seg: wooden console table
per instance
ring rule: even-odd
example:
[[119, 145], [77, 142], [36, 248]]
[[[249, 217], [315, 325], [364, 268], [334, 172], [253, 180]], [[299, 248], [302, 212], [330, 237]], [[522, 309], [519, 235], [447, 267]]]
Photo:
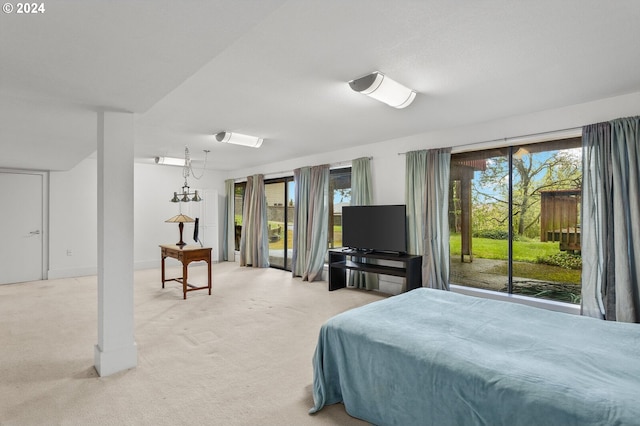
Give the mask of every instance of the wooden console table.
[[[174, 244], [160, 245], [161, 251], [161, 258], [162, 288], [165, 288], [165, 281], [174, 281], [181, 282], [183, 286], [183, 298], [186, 299], [188, 291], [192, 291], [204, 289], [208, 289], [211, 296], [212, 280], [211, 257], [211, 248], [205, 248], [194, 246], [185, 246], [181, 247]], [[208, 286], [199, 287], [188, 284], [188, 264], [194, 261], [206, 261], [208, 266]], [[181, 262], [183, 266], [183, 270], [182, 277], [167, 279], [165, 277], [165, 259], [168, 257], [175, 258]]]
[[[329, 275], [328, 286], [330, 291], [346, 287], [347, 282], [346, 275], [347, 270], [361, 271], [401, 277], [405, 278], [406, 285], [404, 287], [404, 291], [409, 291], [417, 288], [422, 287], [422, 256], [417, 255], [355, 252], [347, 249], [329, 249]], [[362, 259], [377, 259], [398, 262], [402, 263], [403, 267], [386, 266], [363, 262]]]

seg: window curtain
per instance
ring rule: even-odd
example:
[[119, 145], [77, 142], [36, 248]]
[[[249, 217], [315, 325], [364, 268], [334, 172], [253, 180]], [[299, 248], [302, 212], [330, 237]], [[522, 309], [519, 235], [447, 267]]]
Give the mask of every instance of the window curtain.
[[248, 177], [246, 186], [243, 213], [243, 224], [240, 242], [240, 265], [258, 267], [262, 268], [269, 267], [266, 200], [263, 175], [254, 175]]
[[424, 212], [426, 191], [425, 186], [426, 166], [427, 150], [413, 151], [406, 153], [406, 165], [405, 196], [407, 212], [407, 250], [409, 254], [419, 255], [423, 255], [423, 225], [422, 220]]
[[327, 241], [329, 168], [328, 164], [314, 167], [306, 167], [294, 170], [295, 193], [294, 200], [295, 204], [294, 215], [294, 243], [292, 257], [292, 276], [300, 276], [304, 280], [313, 281], [322, 279], [322, 273], [324, 265], [324, 260], [327, 249]]
[[449, 206], [448, 202], [449, 192], [450, 164], [451, 148], [428, 150], [426, 158], [425, 201], [425, 211], [423, 227], [423, 233], [424, 237], [422, 245], [424, 250], [422, 268], [423, 286], [449, 291], [450, 254], [449, 249], [449, 216], [448, 212]]
[[226, 204], [223, 234], [223, 260], [228, 261], [234, 261], [235, 243], [235, 182], [232, 178], [225, 181], [225, 188]]
[[[351, 205], [369, 205], [373, 204], [373, 187], [372, 182], [370, 158], [365, 157], [352, 160], [351, 183]], [[354, 271], [350, 271], [349, 278], [349, 286], [359, 288], [370, 290], [375, 290], [379, 288], [378, 274]], [[363, 259], [360, 259], [361, 262], [367, 262]]]
[[630, 117], [583, 127], [583, 143], [582, 240], [582, 314], [608, 320], [640, 323], [640, 287], [638, 275], [640, 271], [640, 151], [640, 117]]
[[[310, 168], [307, 167], [294, 170], [294, 218], [293, 239], [292, 262], [292, 276], [303, 276], [305, 268], [305, 258], [304, 254], [306, 251], [307, 232], [306, 221], [308, 216], [309, 206], [308, 199], [310, 172]], [[299, 252], [304, 255], [298, 255]]]

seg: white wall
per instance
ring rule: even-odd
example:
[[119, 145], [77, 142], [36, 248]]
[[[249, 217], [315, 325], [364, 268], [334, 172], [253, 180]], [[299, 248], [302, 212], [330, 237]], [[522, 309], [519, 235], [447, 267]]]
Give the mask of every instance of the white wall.
[[69, 172], [50, 172], [49, 201], [49, 268], [48, 279], [63, 277], [96, 274], [97, 256], [97, 164], [95, 159], [85, 159]]
[[[63, 172], [51, 172], [50, 181], [49, 223], [50, 223], [48, 279], [97, 274], [97, 164], [95, 158], [87, 158], [71, 170]], [[174, 190], [178, 191], [183, 183], [182, 168], [150, 164], [134, 164], [134, 267], [138, 269], [158, 267], [160, 263], [159, 244], [176, 243], [179, 239], [178, 225], [163, 222], [179, 212], [180, 205], [169, 202]], [[183, 210], [185, 214], [203, 217], [205, 210], [211, 215], [218, 210], [220, 194], [224, 194], [224, 179], [219, 172], [206, 171], [202, 179], [189, 181], [191, 186], [202, 191], [204, 201], [200, 206], [196, 203], [183, 204]], [[219, 242], [207, 237], [222, 218], [204, 218], [200, 232], [206, 245], [215, 247], [211, 259], [218, 262], [220, 254]], [[192, 239], [193, 225], [186, 224], [183, 236], [187, 244], [195, 244]], [[213, 205], [213, 209], [206, 208]]]

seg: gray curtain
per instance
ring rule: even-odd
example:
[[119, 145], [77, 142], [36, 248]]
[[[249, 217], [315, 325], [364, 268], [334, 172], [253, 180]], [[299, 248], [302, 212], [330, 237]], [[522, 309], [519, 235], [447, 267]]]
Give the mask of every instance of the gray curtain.
[[423, 286], [444, 290], [449, 290], [450, 255], [449, 246], [449, 221], [448, 206], [451, 148], [428, 150], [426, 161], [425, 198], [425, 212], [423, 228], [424, 237], [423, 244], [424, 251], [422, 269]]
[[407, 252], [410, 254], [419, 255], [423, 255], [423, 221], [425, 202], [426, 164], [427, 150], [413, 151], [406, 153], [406, 162], [405, 197], [407, 212]]
[[240, 242], [240, 265], [258, 267], [262, 268], [269, 267], [268, 238], [267, 223], [266, 200], [263, 175], [248, 176], [245, 192], [243, 214], [243, 223]]
[[582, 276], [582, 314], [603, 319], [627, 322], [640, 322], [640, 285], [638, 275], [640, 271], [640, 148], [640, 117], [630, 117], [583, 127], [583, 153], [582, 244], [583, 271]]
[[292, 276], [300, 276], [304, 280], [313, 281], [322, 279], [322, 274], [327, 246], [329, 168], [328, 164], [314, 167], [306, 167], [294, 170], [295, 193], [294, 200], [295, 204], [294, 217], [294, 243], [292, 257]]
[[224, 221], [223, 236], [223, 260], [228, 261], [234, 261], [235, 243], [235, 182], [233, 179], [225, 180], [225, 193], [226, 205]]
[[[373, 187], [372, 182], [370, 158], [365, 157], [352, 160], [351, 183], [351, 205], [369, 205], [373, 204]], [[379, 288], [378, 275], [373, 273], [367, 273], [355, 271], [351, 271], [349, 275], [349, 286], [353, 287], [362, 288], [369, 290], [374, 290]], [[367, 262], [363, 259], [360, 259], [361, 262]]]
[[583, 127], [583, 143], [582, 157], [583, 177], [582, 200], [581, 250], [583, 266], [582, 273], [581, 310], [583, 315], [599, 318], [604, 318], [605, 310], [611, 310], [612, 306], [606, 309], [604, 305], [609, 295], [613, 295], [615, 278], [613, 262], [613, 239], [608, 237], [609, 230], [613, 229], [612, 219], [611, 180], [611, 128], [609, 123], [599, 123]]
[[309, 214], [308, 192], [309, 188], [310, 171], [309, 167], [294, 169], [294, 219], [293, 238], [292, 261], [292, 276], [303, 276], [305, 265], [305, 258], [304, 254], [306, 250], [307, 232], [306, 222]]

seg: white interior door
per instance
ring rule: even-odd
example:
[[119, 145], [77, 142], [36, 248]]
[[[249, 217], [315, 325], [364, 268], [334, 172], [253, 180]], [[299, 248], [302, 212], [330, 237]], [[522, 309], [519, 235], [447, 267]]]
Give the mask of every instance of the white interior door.
[[0, 198], [6, 201], [0, 208], [0, 233], [3, 237], [3, 242], [0, 246], [0, 284], [39, 280], [43, 278], [43, 174], [38, 174], [0, 172]]

